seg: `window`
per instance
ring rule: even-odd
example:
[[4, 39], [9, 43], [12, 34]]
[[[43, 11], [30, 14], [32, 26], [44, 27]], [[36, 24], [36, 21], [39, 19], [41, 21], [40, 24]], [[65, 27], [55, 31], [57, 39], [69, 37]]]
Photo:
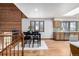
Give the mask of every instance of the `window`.
[[44, 21], [30, 21], [32, 27], [32, 31], [35, 31], [44, 32]]

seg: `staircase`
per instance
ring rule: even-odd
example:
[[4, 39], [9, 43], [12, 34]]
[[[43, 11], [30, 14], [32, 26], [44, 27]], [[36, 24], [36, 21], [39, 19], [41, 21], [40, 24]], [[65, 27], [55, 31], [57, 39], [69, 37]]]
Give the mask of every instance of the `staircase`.
[[[3, 39], [1, 43], [0, 41], [0, 56], [23, 56], [24, 54], [23, 39], [23, 37], [21, 33], [16, 34], [18, 35], [8, 35], [0, 34], [0, 38], [8, 37], [6, 38], [8, 39]], [[22, 44], [22, 50], [19, 50], [19, 45], [20, 41]], [[17, 50], [15, 50], [16, 45], [18, 45]], [[9, 40], [8, 36], [9, 37], [13, 38]], [[13, 33], [13, 32], [12, 31], [12, 33]], [[16, 39], [15, 40], [15, 38], [16, 38]], [[4, 45], [4, 43], [5, 43], [5, 44]]]

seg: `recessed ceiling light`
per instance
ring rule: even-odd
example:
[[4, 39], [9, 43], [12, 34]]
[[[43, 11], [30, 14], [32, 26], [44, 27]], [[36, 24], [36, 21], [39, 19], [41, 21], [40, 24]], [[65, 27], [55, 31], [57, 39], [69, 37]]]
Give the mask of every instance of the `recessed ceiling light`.
[[33, 10], [36, 12], [39, 10], [36, 8]]

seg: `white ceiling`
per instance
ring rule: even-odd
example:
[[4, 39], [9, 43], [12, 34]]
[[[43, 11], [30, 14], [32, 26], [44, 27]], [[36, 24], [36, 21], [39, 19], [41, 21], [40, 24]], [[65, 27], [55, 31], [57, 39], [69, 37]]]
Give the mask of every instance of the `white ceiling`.
[[[27, 17], [32, 18], [49, 18], [56, 17], [60, 17], [72, 10], [78, 7], [79, 7], [79, 3], [17, 3], [15, 4]], [[36, 8], [39, 10], [37, 11], [33, 10]]]

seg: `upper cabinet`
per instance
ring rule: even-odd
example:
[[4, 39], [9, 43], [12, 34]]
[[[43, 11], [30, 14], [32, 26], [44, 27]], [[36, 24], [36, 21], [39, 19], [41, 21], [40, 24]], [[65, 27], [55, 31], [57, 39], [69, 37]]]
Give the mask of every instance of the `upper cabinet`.
[[63, 32], [72, 32], [75, 31], [73, 32], [79, 31], [79, 21], [53, 21], [53, 25], [54, 31]]
[[77, 22], [73, 21], [74, 22], [70, 22], [70, 31], [77, 31]]
[[68, 31], [69, 29], [69, 22], [65, 21], [62, 21], [61, 23], [61, 27], [60, 27], [62, 31]]
[[79, 22], [77, 22], [77, 31], [79, 31]]
[[56, 28], [60, 28], [61, 24], [60, 21], [53, 21], [53, 27]]

